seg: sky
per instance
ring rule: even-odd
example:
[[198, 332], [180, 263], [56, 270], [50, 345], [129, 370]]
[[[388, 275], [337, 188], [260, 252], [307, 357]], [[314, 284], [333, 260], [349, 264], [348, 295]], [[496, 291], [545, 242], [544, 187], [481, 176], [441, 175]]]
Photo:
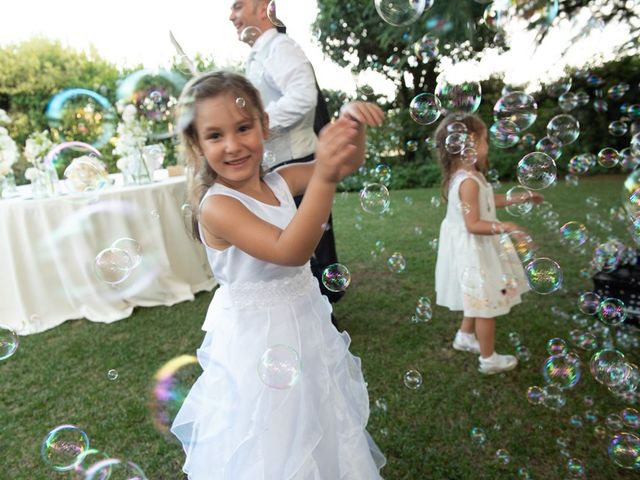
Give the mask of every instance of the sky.
[[[82, 50], [93, 44], [101, 56], [119, 65], [132, 66], [142, 63], [147, 67], [167, 66], [175, 51], [169, 39], [170, 29], [189, 57], [199, 53], [213, 57], [218, 65], [224, 66], [227, 62], [242, 62], [248, 53], [249, 46], [240, 42], [228, 17], [232, 0], [184, 0], [169, 2], [165, 0], [112, 0], [108, 2], [95, 2], [84, 0], [8, 0], [3, 7], [3, 21], [0, 30], [0, 46], [24, 40], [35, 35], [61, 40], [63, 44]], [[589, 22], [590, 17], [586, 12], [567, 21], [549, 35], [545, 42], [534, 50], [531, 36], [520, 32], [517, 25], [512, 26], [510, 45], [512, 50], [505, 55], [490, 50], [478, 61], [454, 67], [444, 58], [440, 67], [453, 78], [481, 80], [487, 78], [495, 71], [503, 71], [506, 83], [517, 84], [530, 81], [529, 91], [535, 91], [543, 80], [557, 78], [561, 75], [566, 64], [583, 65], [610, 58], [616, 44], [623, 42], [629, 33], [625, 26], [613, 25], [594, 29], [589, 36], [576, 37], [576, 29]], [[319, 46], [314, 42], [310, 27], [317, 13], [316, 0], [278, 0], [278, 16], [287, 25], [289, 35], [299, 43], [314, 66], [321, 87], [354, 93], [355, 82], [351, 72], [334, 64], [325, 58]], [[366, 79], [378, 92], [390, 95], [393, 91], [393, 84], [369, 74]], [[562, 45], [572, 45], [564, 55]], [[106, 6], [101, 9], [94, 7], [98, 3]]]
[[[231, 0], [182, 0], [178, 1], [154, 0], [111, 0], [105, 3], [92, 0], [7, 0], [2, 7], [2, 23], [0, 27], [0, 46], [24, 40], [37, 34], [53, 39], [59, 39], [66, 45], [83, 50], [92, 42], [101, 56], [120, 65], [135, 65], [142, 63], [148, 67], [167, 65], [176, 51], [168, 38], [170, 29], [189, 57], [198, 52], [214, 58], [218, 65], [244, 60], [249, 51], [249, 46], [239, 41], [235, 30], [229, 19]], [[316, 17], [316, 0], [279, 0], [278, 14], [288, 27], [288, 32], [301, 46], [315, 67], [320, 85], [324, 88], [353, 90], [353, 79], [350, 71], [325, 60], [320, 48], [312, 40], [310, 25]], [[102, 9], [97, 9], [96, 4], [105, 5]]]

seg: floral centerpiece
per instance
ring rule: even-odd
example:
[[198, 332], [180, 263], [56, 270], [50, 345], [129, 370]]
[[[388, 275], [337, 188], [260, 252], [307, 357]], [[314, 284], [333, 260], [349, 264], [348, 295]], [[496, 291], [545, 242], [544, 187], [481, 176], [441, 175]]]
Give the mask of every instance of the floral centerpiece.
[[28, 168], [25, 172], [25, 178], [32, 183], [32, 190], [33, 196], [37, 198], [55, 194], [55, 184], [58, 180], [57, 173], [52, 165], [46, 165], [44, 161], [46, 155], [54, 145], [49, 136], [48, 130], [30, 134], [25, 143], [24, 156], [33, 166]]
[[114, 153], [122, 156], [116, 163], [117, 168], [122, 171], [125, 178], [125, 183], [146, 183], [151, 181], [152, 177], [152, 173], [156, 166], [158, 155], [145, 154], [145, 145], [150, 132], [147, 124], [137, 118], [137, 110], [134, 105], [128, 104], [122, 109], [122, 122], [118, 123], [117, 132], [118, 136], [115, 144]]
[[[5, 178], [13, 174], [12, 167], [19, 157], [18, 148], [15, 142], [9, 134], [7, 129], [1, 126], [0, 127], [0, 197], [4, 188], [5, 182]], [[0, 109], [0, 124], [7, 124], [11, 122], [10, 118], [4, 110]]]

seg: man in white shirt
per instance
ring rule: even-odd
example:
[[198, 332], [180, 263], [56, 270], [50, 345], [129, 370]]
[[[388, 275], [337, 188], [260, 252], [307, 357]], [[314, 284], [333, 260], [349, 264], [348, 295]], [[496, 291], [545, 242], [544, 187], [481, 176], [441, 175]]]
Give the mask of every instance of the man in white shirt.
[[[316, 133], [329, 119], [323, 97], [317, 85], [313, 67], [298, 44], [284, 33], [284, 28], [276, 28], [267, 14], [269, 0], [232, 0], [229, 20], [233, 23], [241, 40], [250, 44], [252, 49], [246, 63], [245, 75], [260, 92], [266, 111], [269, 116], [270, 136], [265, 142], [265, 150], [274, 155], [270, 167], [278, 167], [289, 163], [313, 161], [317, 137]], [[325, 267], [338, 261], [330, 217], [329, 227], [323, 236], [311, 261], [312, 271], [319, 280]], [[333, 302], [338, 301], [342, 294], [326, 290], [320, 281], [322, 292]], [[302, 197], [295, 197], [297, 206]]]

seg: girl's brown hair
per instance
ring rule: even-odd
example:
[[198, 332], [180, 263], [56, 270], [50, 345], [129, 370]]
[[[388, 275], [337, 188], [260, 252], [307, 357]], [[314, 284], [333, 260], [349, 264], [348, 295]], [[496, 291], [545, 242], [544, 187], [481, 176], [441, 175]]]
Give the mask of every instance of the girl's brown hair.
[[442, 196], [446, 201], [448, 198], [448, 191], [453, 169], [457, 162], [460, 158], [460, 154], [452, 154], [447, 151], [445, 145], [446, 139], [449, 133], [448, 130], [449, 125], [455, 122], [463, 123], [467, 128], [467, 134], [473, 134], [477, 138], [485, 137], [487, 133], [487, 128], [484, 122], [476, 115], [468, 115], [462, 116], [458, 113], [450, 113], [439, 124], [434, 134], [434, 138], [437, 148], [438, 156], [442, 171], [442, 179], [441, 184], [442, 192]]
[[200, 101], [222, 95], [228, 95], [236, 98], [236, 104], [250, 116], [255, 117], [263, 125], [266, 117], [259, 91], [243, 76], [229, 71], [212, 71], [191, 79], [185, 86], [179, 99], [177, 113], [177, 128], [181, 144], [180, 155], [186, 166], [188, 200], [190, 205], [192, 214], [191, 231], [194, 238], [201, 241], [198, 225], [199, 210], [202, 199], [209, 188], [214, 184], [217, 175], [200, 152], [197, 130], [195, 123], [195, 112]]

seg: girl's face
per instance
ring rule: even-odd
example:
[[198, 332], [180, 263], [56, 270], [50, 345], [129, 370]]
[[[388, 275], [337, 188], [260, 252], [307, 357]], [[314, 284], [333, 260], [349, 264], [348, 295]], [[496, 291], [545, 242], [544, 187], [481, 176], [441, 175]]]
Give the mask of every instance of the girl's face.
[[216, 172], [218, 181], [231, 186], [237, 186], [259, 175], [263, 154], [263, 141], [266, 137], [268, 130], [268, 122], [266, 118], [262, 124], [253, 114], [253, 109], [248, 106], [242, 107], [237, 105], [235, 95], [218, 95], [198, 102], [194, 119], [198, 145], [200, 151], [205, 157], [210, 167]]

